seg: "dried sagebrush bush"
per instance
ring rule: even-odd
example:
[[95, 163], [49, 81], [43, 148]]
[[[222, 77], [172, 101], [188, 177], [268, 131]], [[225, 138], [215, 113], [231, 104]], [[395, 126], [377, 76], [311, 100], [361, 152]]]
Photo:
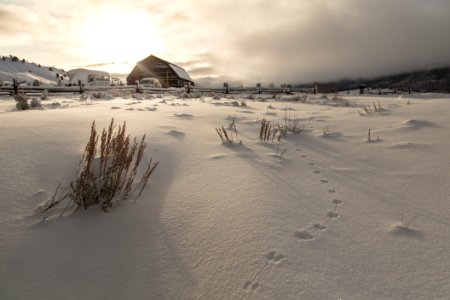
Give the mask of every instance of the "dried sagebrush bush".
[[18, 93], [18, 94], [14, 96], [14, 98], [16, 102], [16, 108], [19, 110], [26, 110], [30, 108], [30, 106], [28, 102], [28, 96], [24, 93]]
[[48, 100], [48, 90], [44, 90], [41, 94], [40, 96], [40, 100]]
[[[57, 198], [58, 188], [53, 197], [44, 207], [44, 212], [62, 203], [64, 199], [69, 199], [66, 208], [75, 203], [75, 211], [81, 207], [87, 209], [89, 206], [100, 205], [103, 210], [106, 211], [122, 200], [126, 199], [133, 192], [139, 189], [136, 199], [138, 199], [159, 162], [152, 163], [151, 159], [144, 171], [138, 185], [133, 185], [141, 163], [146, 145], [144, 135], [138, 143], [136, 137], [131, 141], [130, 136], [126, 134], [126, 122], [116, 130], [113, 118], [108, 129], [103, 129], [102, 133], [98, 134], [95, 127], [95, 120], [91, 126], [91, 131], [89, 140], [85, 148], [80, 164], [80, 171], [77, 179], [71, 182], [69, 192]], [[65, 208], [60, 215], [64, 214]]]
[[42, 107], [41, 102], [42, 101], [38, 98], [35, 98], [35, 97], [31, 99], [30, 105], [33, 109], [34, 108]]

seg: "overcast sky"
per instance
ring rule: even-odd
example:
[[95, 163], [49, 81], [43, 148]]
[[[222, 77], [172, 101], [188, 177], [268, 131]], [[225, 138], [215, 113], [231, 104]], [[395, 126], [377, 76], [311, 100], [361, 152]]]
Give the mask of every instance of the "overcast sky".
[[0, 55], [13, 55], [43, 64], [69, 69], [81, 66], [128, 73], [136, 62], [151, 54], [178, 64], [189, 72], [193, 78], [199, 80], [228, 78], [248, 84], [256, 82], [293, 83], [330, 80], [352, 77], [366, 77], [450, 65], [450, 0], [235, 0], [220, 1], [212, 0], [145, 0], [127, 1], [79, 0], [75, 1], [55, 0], [0, 0]]

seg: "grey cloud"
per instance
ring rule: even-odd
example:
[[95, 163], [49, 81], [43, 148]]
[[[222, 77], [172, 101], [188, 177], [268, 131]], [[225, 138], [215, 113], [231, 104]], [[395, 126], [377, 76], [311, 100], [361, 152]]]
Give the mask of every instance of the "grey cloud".
[[[347, 0], [349, 1], [309, 1], [307, 5], [292, 3], [289, 8], [285, 6], [270, 12], [272, 19], [267, 14], [248, 18], [249, 24], [245, 22], [245, 16], [232, 18], [233, 22], [228, 28], [234, 28], [238, 22], [243, 28], [240, 33], [227, 35], [228, 39], [227, 52], [233, 55], [221, 55], [228, 65], [227, 71], [233, 70], [237, 75], [258, 80], [302, 82], [316, 80], [328, 80], [349, 77], [372, 76], [416, 69], [436, 67], [450, 64], [450, 40], [447, 36], [450, 31], [450, 6], [448, 1], [397, 0], [365, 1]], [[221, 49], [215, 48], [216, 53], [221, 53]]]

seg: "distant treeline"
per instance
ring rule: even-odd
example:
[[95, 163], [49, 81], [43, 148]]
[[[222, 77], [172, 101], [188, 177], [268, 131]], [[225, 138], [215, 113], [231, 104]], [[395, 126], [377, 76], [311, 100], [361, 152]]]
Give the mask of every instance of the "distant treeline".
[[317, 86], [319, 92], [333, 92], [350, 90], [359, 88], [363, 85], [368, 88], [373, 89], [389, 89], [401, 91], [426, 92], [441, 92], [450, 93], [450, 67], [445, 67], [424, 71], [417, 71], [399, 74], [395, 75], [383, 76], [370, 79], [345, 79], [333, 82], [317, 82], [306, 84], [295, 85], [294, 87], [301, 88], [313, 88]]

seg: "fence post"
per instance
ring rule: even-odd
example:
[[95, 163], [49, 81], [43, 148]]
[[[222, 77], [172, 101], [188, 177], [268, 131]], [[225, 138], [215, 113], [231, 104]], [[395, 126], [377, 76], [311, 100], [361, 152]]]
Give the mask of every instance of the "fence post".
[[287, 85], [286, 94], [290, 94], [291, 93], [292, 85], [289, 84]]
[[81, 94], [84, 92], [83, 87], [82, 81], [80, 80], [78, 80], [79, 92]]
[[16, 79], [13, 79], [13, 85], [14, 95], [18, 95], [18, 84]]
[[229, 94], [229, 85], [226, 81], [223, 85], [225, 88], [225, 94]]
[[261, 94], [261, 83], [257, 83], [256, 88], [257, 93], [260, 94]]
[[362, 94], [360, 95], [364, 94], [365, 85], [359, 85], [359, 90], [360, 90], [359, 94]]
[[138, 80], [135, 81], [136, 87], [136, 93], [140, 93], [140, 85]]

